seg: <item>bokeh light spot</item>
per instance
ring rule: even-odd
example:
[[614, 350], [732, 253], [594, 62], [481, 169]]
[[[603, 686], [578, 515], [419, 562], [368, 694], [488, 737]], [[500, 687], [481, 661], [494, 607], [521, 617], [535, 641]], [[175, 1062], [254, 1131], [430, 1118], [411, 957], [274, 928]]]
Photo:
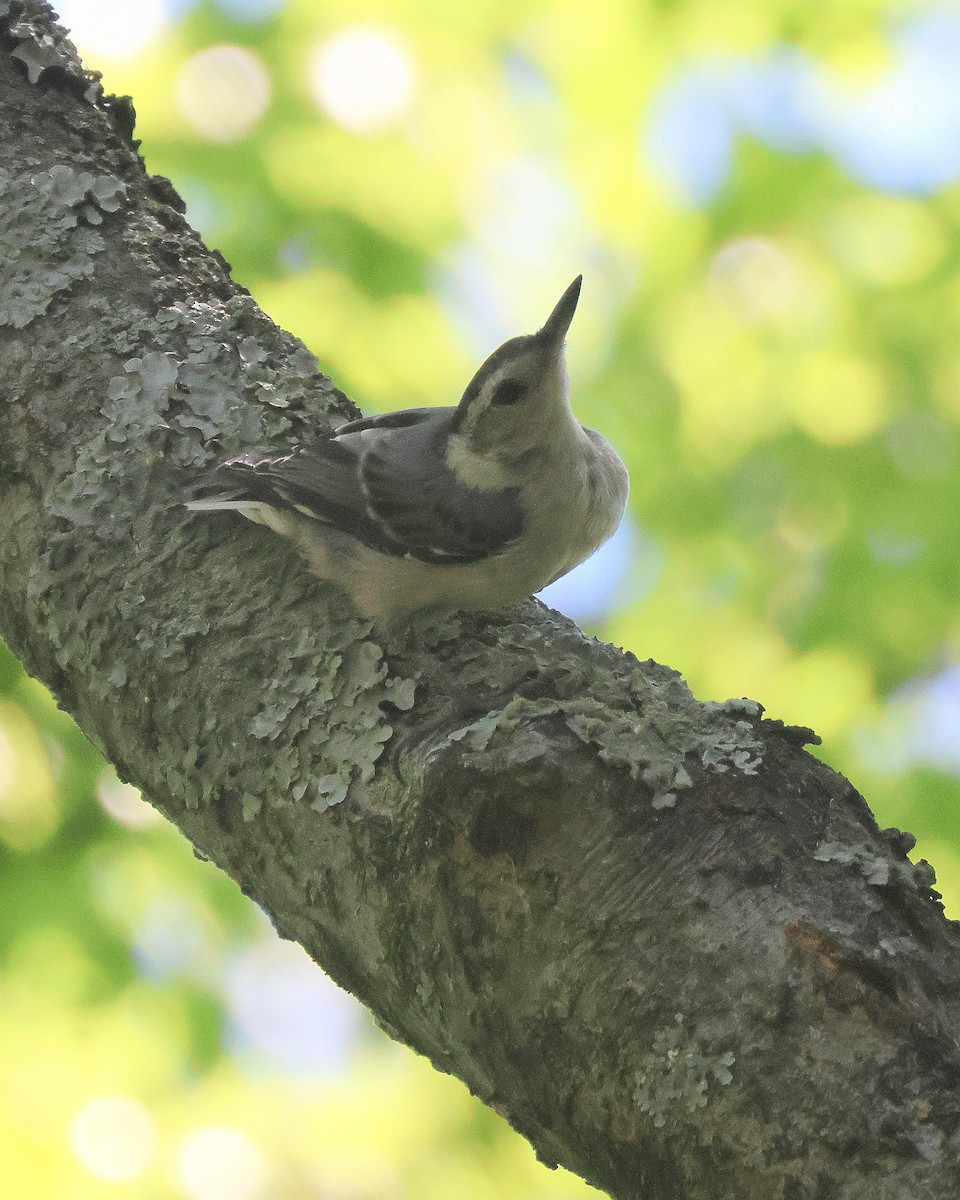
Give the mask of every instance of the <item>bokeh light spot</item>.
[[176, 97], [181, 112], [195, 130], [210, 140], [225, 142], [237, 141], [249, 134], [265, 112], [270, 101], [271, 87], [270, 76], [260, 56], [245, 48], [227, 43], [210, 47], [194, 55], [185, 62], [176, 81]]
[[796, 423], [820, 442], [831, 445], [851, 444], [862, 440], [877, 430], [886, 418], [888, 403], [887, 389], [880, 368], [871, 361], [846, 352], [823, 351], [804, 356], [796, 361], [791, 376], [784, 380], [784, 389]]
[[90, 1101], [75, 1116], [70, 1128], [70, 1142], [76, 1157], [90, 1173], [100, 1179], [117, 1182], [130, 1179], [143, 1172], [153, 1159], [155, 1144], [155, 1131], [153, 1118], [144, 1106], [136, 1100], [121, 1096], [103, 1096]]
[[179, 1174], [182, 1187], [190, 1200], [256, 1200], [264, 1193], [269, 1173], [267, 1162], [261, 1150], [247, 1135], [234, 1128], [211, 1126], [198, 1129], [184, 1141], [179, 1157]]
[[357, 26], [341, 31], [324, 42], [315, 56], [311, 72], [311, 83], [317, 103], [330, 119], [352, 133], [370, 135], [384, 132], [398, 124], [408, 108], [414, 91], [414, 71], [409, 55], [393, 34], [372, 26]]
[[883, 286], [907, 285], [917, 282], [935, 266], [945, 252], [945, 240], [942, 228], [928, 208], [917, 202], [899, 198], [874, 195], [858, 197], [839, 205], [827, 222], [827, 238], [833, 252], [844, 265], [868, 282]]
[[755, 236], [734, 238], [720, 249], [710, 264], [709, 276], [722, 298], [746, 319], [759, 320], [795, 307], [803, 289], [803, 282], [794, 260], [785, 250], [771, 240]]
[[135, 56], [147, 47], [165, 27], [169, 18], [165, 0], [137, 0], [137, 4], [124, 0], [58, 0], [55, 7], [64, 26], [70, 31], [71, 37], [82, 53], [98, 59], [125, 59]]

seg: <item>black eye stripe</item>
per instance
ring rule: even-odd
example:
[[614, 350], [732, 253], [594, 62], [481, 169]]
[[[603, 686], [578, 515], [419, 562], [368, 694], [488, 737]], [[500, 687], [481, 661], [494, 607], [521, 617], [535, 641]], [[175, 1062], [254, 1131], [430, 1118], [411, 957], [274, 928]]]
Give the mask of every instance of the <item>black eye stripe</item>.
[[526, 390], [524, 385], [514, 380], [503, 380], [496, 388], [491, 398], [490, 405], [503, 406], [515, 404], [522, 398]]

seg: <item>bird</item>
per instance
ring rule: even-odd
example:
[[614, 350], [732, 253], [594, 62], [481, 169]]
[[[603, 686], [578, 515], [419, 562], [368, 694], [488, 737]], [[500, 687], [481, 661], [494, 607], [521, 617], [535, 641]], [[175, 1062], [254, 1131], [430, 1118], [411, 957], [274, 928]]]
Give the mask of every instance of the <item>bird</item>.
[[580, 298], [581, 275], [565, 291], [538, 332], [509, 339], [484, 360], [455, 406], [414, 408], [347, 421], [318, 441], [280, 454], [245, 454], [230, 458], [202, 474], [193, 484], [185, 507], [193, 512], [234, 511], [292, 541], [316, 576], [340, 586], [361, 616], [376, 620], [410, 619], [417, 613], [499, 609], [521, 601], [562, 576], [597, 550], [616, 531], [628, 500], [629, 476], [621, 458], [605, 438], [577, 422], [570, 405], [564, 342]]

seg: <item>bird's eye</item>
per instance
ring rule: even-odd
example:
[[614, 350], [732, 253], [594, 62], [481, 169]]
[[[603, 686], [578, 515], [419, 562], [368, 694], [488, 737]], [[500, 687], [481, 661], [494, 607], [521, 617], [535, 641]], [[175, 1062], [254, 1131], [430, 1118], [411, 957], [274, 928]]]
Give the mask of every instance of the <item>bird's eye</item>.
[[491, 398], [490, 405], [501, 406], [513, 405], [518, 402], [523, 396], [526, 390], [524, 385], [514, 380], [504, 380], [496, 388]]

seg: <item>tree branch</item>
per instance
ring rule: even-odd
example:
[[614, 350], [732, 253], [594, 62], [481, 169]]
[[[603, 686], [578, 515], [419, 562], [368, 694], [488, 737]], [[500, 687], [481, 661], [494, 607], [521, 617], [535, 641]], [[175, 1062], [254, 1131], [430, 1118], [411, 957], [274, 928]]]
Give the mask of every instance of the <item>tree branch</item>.
[[145, 174], [130, 135], [130, 110], [85, 76], [41, 1], [0, 0], [0, 99], [7, 117], [0, 169], [0, 612], [4, 637], [118, 768], [339, 981], [369, 1005], [386, 1029], [462, 1079], [528, 1137], [546, 1162], [561, 1162], [618, 1198], [955, 1198], [958, 1180], [958, 938], [929, 889], [929, 868], [909, 864], [907, 835], [880, 832], [853, 787], [801, 749], [811, 735], [765, 720], [751, 701], [700, 705], [673, 671], [585, 639], [573, 625], [532, 602], [501, 614], [456, 617], [414, 634], [383, 635], [347, 613], [342, 596], [311, 579], [285, 543], [232, 517], [191, 519], [178, 504], [180, 476], [217, 454], [305, 440], [349, 405], [296, 340], [276, 329], [187, 226], [172, 187]]

